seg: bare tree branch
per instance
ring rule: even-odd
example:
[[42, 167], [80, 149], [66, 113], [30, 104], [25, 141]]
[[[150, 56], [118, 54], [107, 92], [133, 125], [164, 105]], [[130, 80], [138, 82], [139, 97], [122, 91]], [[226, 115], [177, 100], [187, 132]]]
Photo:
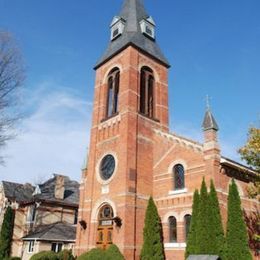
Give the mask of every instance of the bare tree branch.
[[8, 32], [2, 31], [0, 29], [0, 165], [4, 163], [2, 152], [3, 148], [9, 140], [13, 138], [12, 130], [15, 123], [20, 118], [15, 111], [14, 113], [17, 102], [18, 90], [22, 85], [24, 81], [25, 77], [24, 68], [22, 60], [21, 54], [12, 35]]

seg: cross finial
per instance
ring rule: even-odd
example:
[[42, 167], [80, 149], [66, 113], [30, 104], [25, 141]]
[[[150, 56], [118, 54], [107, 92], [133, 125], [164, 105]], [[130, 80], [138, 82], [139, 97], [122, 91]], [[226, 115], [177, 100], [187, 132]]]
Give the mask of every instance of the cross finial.
[[206, 109], [209, 110], [210, 110], [210, 99], [211, 99], [208, 94], [207, 96], [206, 94]]

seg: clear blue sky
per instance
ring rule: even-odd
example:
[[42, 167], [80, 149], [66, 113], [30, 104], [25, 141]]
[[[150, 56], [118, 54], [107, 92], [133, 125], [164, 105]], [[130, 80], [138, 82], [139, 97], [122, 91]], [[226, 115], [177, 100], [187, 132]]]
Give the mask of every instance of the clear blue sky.
[[[19, 137], [9, 144], [4, 152], [6, 156], [6, 167], [0, 167], [0, 179], [7, 179], [19, 181], [36, 181], [54, 172], [67, 174], [79, 180], [80, 168], [88, 141], [95, 73], [92, 68], [107, 46], [109, 39], [109, 25], [113, 17], [121, 8], [122, 0], [76, 0], [37, 0], [0, 0], [0, 28], [12, 32], [16, 38], [22, 51], [27, 69], [27, 79], [21, 100], [23, 113], [27, 115], [19, 127]], [[237, 160], [236, 149], [244, 143], [249, 125], [260, 119], [260, 0], [144, 0], [146, 9], [153, 17], [157, 25], [156, 32], [157, 41], [172, 66], [169, 72], [169, 98], [171, 125], [172, 131], [202, 141], [201, 125], [205, 109], [205, 97], [207, 93], [211, 98], [211, 107], [220, 128], [219, 136], [224, 155]]]

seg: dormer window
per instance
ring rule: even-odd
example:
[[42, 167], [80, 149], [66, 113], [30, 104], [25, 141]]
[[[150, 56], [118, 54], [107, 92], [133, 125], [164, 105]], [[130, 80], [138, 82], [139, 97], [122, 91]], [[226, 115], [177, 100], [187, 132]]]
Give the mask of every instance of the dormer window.
[[123, 32], [125, 26], [125, 22], [121, 17], [115, 16], [112, 21], [111, 26], [110, 24], [111, 32], [111, 40], [113, 40], [120, 36]]
[[150, 18], [144, 19], [140, 22], [141, 30], [143, 34], [152, 38], [153, 39], [155, 39], [155, 23], [153, 19], [151, 18], [153, 17], [148, 17]]

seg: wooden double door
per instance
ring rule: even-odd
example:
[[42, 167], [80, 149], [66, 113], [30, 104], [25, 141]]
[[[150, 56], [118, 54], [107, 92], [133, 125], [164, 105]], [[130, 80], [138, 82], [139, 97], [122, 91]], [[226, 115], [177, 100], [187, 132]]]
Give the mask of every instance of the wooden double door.
[[98, 229], [97, 236], [97, 247], [105, 250], [106, 249], [113, 243], [113, 226], [111, 227], [99, 227]]
[[113, 243], [113, 212], [112, 208], [108, 205], [105, 205], [100, 209], [99, 214], [98, 224], [97, 235], [96, 243], [97, 247], [105, 250], [106, 249]]

